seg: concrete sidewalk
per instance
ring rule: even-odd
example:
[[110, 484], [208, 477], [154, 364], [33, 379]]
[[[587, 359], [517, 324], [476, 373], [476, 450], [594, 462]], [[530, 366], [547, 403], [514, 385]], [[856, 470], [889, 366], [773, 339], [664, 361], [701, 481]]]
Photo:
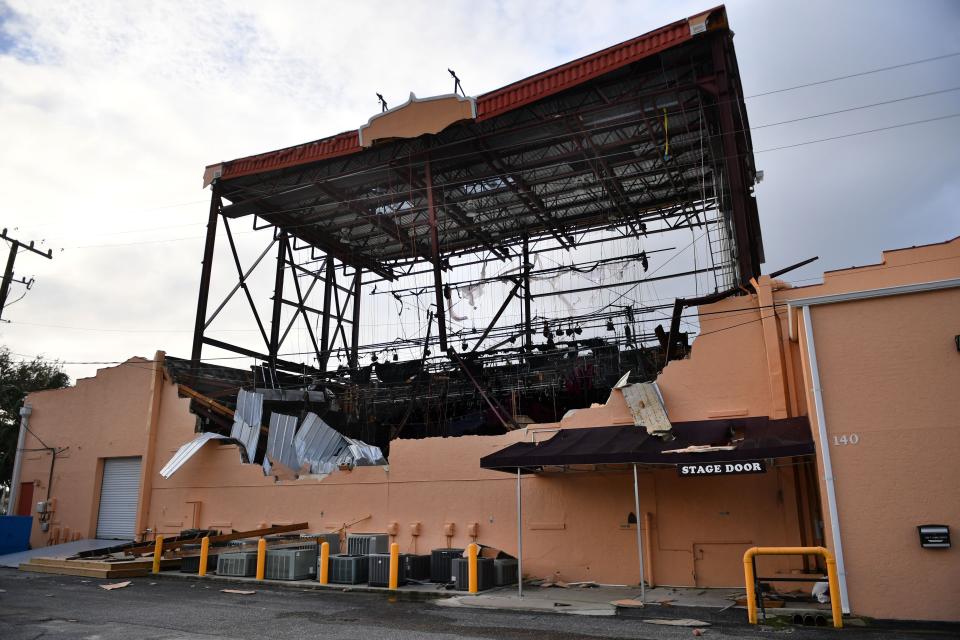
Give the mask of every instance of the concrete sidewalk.
[[[746, 621], [746, 608], [735, 605], [735, 599], [743, 594], [743, 590], [731, 589], [681, 588], [659, 587], [647, 590], [644, 602], [640, 602], [640, 588], [631, 587], [597, 586], [586, 588], [572, 586], [567, 588], [525, 586], [522, 598], [518, 596], [516, 586], [493, 589], [476, 595], [456, 595], [436, 602], [437, 606], [479, 608], [594, 616], [609, 616], [620, 615], [639, 618], [695, 618], [705, 622], [718, 621], [731, 622]], [[791, 607], [767, 610], [769, 617], [791, 615], [797, 612], [830, 614], [829, 605], [795, 603]]]
[[[742, 590], [732, 589], [659, 587], [647, 589], [644, 604], [640, 602], [639, 587], [601, 586], [561, 588], [525, 585], [522, 598], [518, 596], [516, 585], [495, 588], [473, 595], [431, 583], [403, 585], [397, 590], [360, 584], [334, 584], [322, 585], [316, 580], [257, 580], [253, 578], [210, 575], [204, 577], [173, 571], [165, 571], [151, 578], [170, 578], [190, 581], [215, 582], [246, 588], [255, 588], [259, 585], [282, 588], [292, 588], [312, 590], [387, 594], [407, 600], [433, 600], [435, 604], [442, 607], [549, 613], [588, 616], [621, 616], [635, 618], [694, 618], [707, 622], [745, 622], [747, 617], [745, 607], [735, 605], [735, 598], [745, 595]], [[830, 618], [830, 606], [811, 603], [790, 603], [789, 607], [767, 610], [768, 618], [791, 616], [795, 613], [820, 613]]]

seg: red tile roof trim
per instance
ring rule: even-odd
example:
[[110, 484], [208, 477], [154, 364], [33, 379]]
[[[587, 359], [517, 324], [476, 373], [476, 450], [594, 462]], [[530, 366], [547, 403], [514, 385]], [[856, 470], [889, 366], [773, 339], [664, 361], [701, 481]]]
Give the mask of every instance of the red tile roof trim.
[[[477, 120], [485, 120], [521, 107], [666, 50], [693, 38], [689, 21], [725, 8], [721, 6], [688, 19], [678, 21], [635, 38], [535, 75], [477, 97]], [[283, 149], [255, 155], [223, 163], [222, 178], [228, 179], [286, 168], [355, 153], [362, 150], [357, 131], [349, 131], [330, 137]]]
[[327, 138], [287, 148], [230, 161], [223, 164], [222, 178], [227, 179], [285, 168], [350, 154], [361, 151], [358, 130], [346, 132]]
[[692, 37], [687, 20], [682, 20], [646, 34], [535, 75], [484, 95], [477, 98], [477, 120], [485, 120], [562, 91], [650, 56], [688, 40]]

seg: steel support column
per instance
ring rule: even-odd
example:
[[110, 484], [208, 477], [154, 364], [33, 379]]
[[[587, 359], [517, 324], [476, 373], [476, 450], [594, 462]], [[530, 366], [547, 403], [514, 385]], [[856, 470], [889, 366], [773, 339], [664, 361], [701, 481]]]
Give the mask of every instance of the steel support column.
[[442, 276], [441, 272], [442, 260], [439, 243], [436, 212], [434, 198], [431, 164], [429, 158], [425, 162], [425, 173], [432, 258], [436, 307], [436, 315], [438, 326], [438, 335], [441, 352], [447, 353], [447, 336], [445, 322], [445, 309]]
[[522, 242], [523, 278], [523, 282], [524, 314], [523, 318], [524, 324], [524, 341], [525, 347], [528, 351], [532, 351], [532, 327], [531, 306], [532, 294], [530, 286], [530, 279], [531, 265], [529, 261], [529, 238], [525, 233]]
[[286, 231], [280, 231], [278, 239], [278, 251], [274, 290], [269, 353], [272, 365], [279, 354], [280, 342], [280, 327], [283, 293], [286, 260], [287, 242], [288, 237]]
[[335, 279], [333, 257], [328, 255], [325, 260], [324, 273], [324, 287], [322, 317], [321, 342], [321, 358], [318, 364], [319, 369], [326, 371], [330, 353], [330, 312], [332, 291], [335, 284]]
[[200, 283], [191, 357], [195, 364], [199, 363], [201, 358], [207, 307], [216, 235], [218, 217], [222, 203], [218, 183], [214, 182], [211, 187], [212, 191], [205, 242]]
[[362, 279], [362, 271], [358, 266], [355, 271], [353, 287], [352, 326], [350, 358], [352, 368], [359, 368], [359, 341], [360, 321], [361, 301]]

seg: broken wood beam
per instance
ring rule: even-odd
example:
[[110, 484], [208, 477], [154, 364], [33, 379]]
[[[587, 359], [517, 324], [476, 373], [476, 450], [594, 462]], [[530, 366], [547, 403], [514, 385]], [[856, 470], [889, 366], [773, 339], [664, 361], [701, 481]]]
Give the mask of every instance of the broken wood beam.
[[227, 407], [183, 384], [178, 384], [178, 392], [195, 400], [207, 408], [214, 412], [229, 418], [232, 420], [234, 417], [234, 411]]
[[[307, 529], [310, 525], [305, 522], [288, 525], [278, 525], [260, 529], [236, 532], [209, 537], [211, 544], [253, 537], [258, 537]], [[145, 555], [153, 552], [155, 544], [151, 542], [147, 544], [142, 544], [125, 550], [128, 554], [137, 555]], [[185, 544], [197, 544], [201, 538], [164, 542], [164, 550], [174, 550]]]

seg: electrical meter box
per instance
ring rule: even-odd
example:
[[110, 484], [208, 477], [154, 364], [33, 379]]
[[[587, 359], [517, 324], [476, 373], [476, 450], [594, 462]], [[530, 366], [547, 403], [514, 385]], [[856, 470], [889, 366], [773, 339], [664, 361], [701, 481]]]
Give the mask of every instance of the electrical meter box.
[[951, 547], [949, 528], [947, 525], [942, 525], [929, 524], [917, 526], [919, 535], [921, 547], [931, 549], [947, 549]]

